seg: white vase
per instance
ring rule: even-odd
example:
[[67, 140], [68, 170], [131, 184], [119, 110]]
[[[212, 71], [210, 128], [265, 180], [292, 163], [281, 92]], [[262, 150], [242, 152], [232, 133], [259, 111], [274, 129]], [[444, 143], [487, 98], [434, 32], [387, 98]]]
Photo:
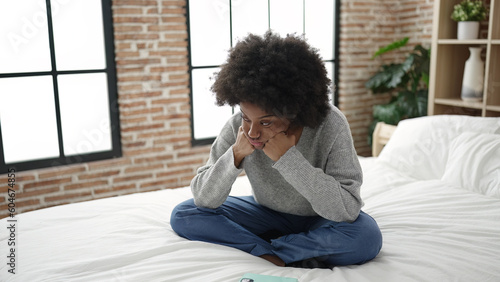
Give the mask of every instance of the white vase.
[[467, 21], [460, 21], [462, 22], [458, 22], [457, 37], [460, 40], [477, 39], [479, 36], [479, 22]]
[[461, 98], [465, 101], [471, 101], [476, 102], [481, 101], [483, 96], [484, 78], [484, 63], [481, 58], [481, 47], [469, 47], [470, 56], [465, 63], [462, 85]]

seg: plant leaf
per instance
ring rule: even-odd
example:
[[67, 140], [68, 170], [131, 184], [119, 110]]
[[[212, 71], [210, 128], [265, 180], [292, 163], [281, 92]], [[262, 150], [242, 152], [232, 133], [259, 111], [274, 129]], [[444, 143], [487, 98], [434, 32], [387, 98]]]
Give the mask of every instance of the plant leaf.
[[409, 39], [410, 38], [406, 37], [401, 40], [390, 43], [390, 44], [380, 48], [376, 51], [372, 57], [372, 59], [373, 59], [378, 56], [388, 52], [402, 47], [406, 45]]
[[[414, 60], [414, 72], [420, 74], [425, 75], [428, 77], [429, 73], [430, 63], [430, 49], [427, 49], [420, 45], [417, 45], [414, 49], [414, 54], [413, 52]], [[426, 83], [428, 84], [428, 79]]]
[[422, 79], [424, 82], [427, 88], [429, 85], [429, 74], [427, 73], [422, 73]]
[[413, 64], [414, 60], [414, 58], [413, 54], [410, 54], [405, 61], [401, 64], [400, 64], [398, 68], [394, 68], [393, 71], [394, 71], [393, 76], [390, 81], [388, 85], [395, 87], [393, 88], [400, 87], [404, 87], [407, 83], [409, 79], [408, 72], [411, 68]]
[[428, 103], [428, 90], [426, 89], [422, 89], [418, 91], [417, 92], [417, 98], [418, 112], [418, 116], [425, 116], [427, 115]]
[[401, 116], [404, 118], [411, 118], [423, 116], [427, 114], [427, 110], [428, 92], [425, 88], [414, 93], [410, 91], [402, 91], [398, 93], [397, 99], [397, 103], [398, 107], [402, 114]]
[[398, 109], [398, 105], [397, 101], [392, 101], [392, 102], [382, 105], [375, 105], [373, 108], [373, 117], [378, 120], [386, 123], [395, 125], [396, 124], [401, 120], [400, 112]]
[[367, 139], [369, 145], [371, 148], [373, 141], [373, 133], [377, 123], [380, 121], [376, 119], [374, 119], [370, 124], [368, 130], [368, 134], [369, 132]]
[[379, 93], [385, 93], [397, 88], [403, 86], [407, 84], [409, 78], [407, 74], [413, 63], [414, 57], [410, 55], [403, 64], [396, 64], [384, 65], [382, 71], [378, 72], [368, 80], [365, 84], [367, 88], [371, 89], [374, 94]]
[[393, 74], [395, 69], [399, 68], [393, 65], [389, 65], [381, 67], [383, 68], [383, 69], [374, 75], [365, 83], [365, 87], [371, 89], [374, 94], [381, 93], [385, 93], [390, 91], [396, 88], [389, 83], [392, 79]]

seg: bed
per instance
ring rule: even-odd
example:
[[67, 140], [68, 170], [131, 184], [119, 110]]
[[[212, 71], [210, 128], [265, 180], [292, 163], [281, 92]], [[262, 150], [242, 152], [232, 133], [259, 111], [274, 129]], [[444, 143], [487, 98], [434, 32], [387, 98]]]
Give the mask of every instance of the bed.
[[[382, 251], [375, 259], [365, 264], [325, 269], [283, 268], [235, 249], [201, 242], [194, 242], [178, 237], [169, 226], [170, 212], [176, 204], [192, 196], [188, 187], [135, 194], [49, 208], [18, 215], [15, 230], [11, 230], [7, 217], [1, 220], [0, 247], [2, 260], [0, 266], [0, 281], [239, 281], [244, 273], [251, 273], [296, 278], [303, 281], [500, 281], [500, 118], [489, 118], [458, 116], [434, 116], [401, 121], [378, 157], [360, 158], [365, 177], [361, 192], [365, 203], [363, 209], [377, 220], [384, 238]], [[232, 195], [250, 195], [250, 185], [246, 176], [240, 176], [234, 184]], [[16, 243], [14, 265], [8, 263], [12, 260], [9, 243], [13, 233]], [[9, 272], [15, 266], [15, 275]]]

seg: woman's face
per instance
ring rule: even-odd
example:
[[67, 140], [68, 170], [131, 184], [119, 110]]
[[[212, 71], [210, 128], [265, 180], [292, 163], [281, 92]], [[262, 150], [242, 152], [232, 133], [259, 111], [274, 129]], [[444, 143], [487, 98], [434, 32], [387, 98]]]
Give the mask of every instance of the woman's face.
[[274, 114], [265, 112], [259, 107], [253, 104], [245, 102], [240, 102], [240, 108], [242, 115], [242, 125], [244, 134], [255, 149], [263, 149], [268, 140], [272, 138], [277, 134], [289, 129], [290, 123], [287, 119], [278, 117]]

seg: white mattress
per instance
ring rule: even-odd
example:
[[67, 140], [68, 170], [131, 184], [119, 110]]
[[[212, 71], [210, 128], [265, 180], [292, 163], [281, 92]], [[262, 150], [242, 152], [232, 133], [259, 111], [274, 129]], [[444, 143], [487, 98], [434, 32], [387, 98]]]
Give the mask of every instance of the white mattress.
[[[301, 281], [500, 281], [500, 198], [490, 190], [500, 189], [500, 157], [500, 135], [492, 137], [493, 151], [486, 152], [478, 172], [469, 166], [470, 174], [489, 180], [487, 192], [477, 192], [478, 187], [463, 187], [454, 182], [460, 175], [449, 172], [448, 168], [458, 169], [447, 161], [440, 179], [417, 179], [405, 170], [398, 170], [390, 165], [394, 160], [382, 155], [395, 149], [396, 142], [383, 151], [380, 158], [360, 158], [365, 174], [362, 196], [365, 202], [364, 210], [376, 219], [382, 231], [384, 244], [380, 254], [373, 260], [363, 265], [336, 267], [330, 269], [306, 269], [278, 267], [264, 260], [232, 248], [178, 238], [169, 225], [170, 212], [176, 204], [191, 197], [190, 188], [157, 191], [67, 205], [26, 213], [18, 216], [16, 242], [16, 275], [10, 274], [7, 263], [8, 245], [7, 219], [0, 220], [0, 281], [238, 281], [245, 272], [298, 278]], [[250, 185], [246, 177], [239, 177], [234, 186], [232, 195], [250, 195]], [[447, 148], [459, 147], [451, 138]], [[453, 151], [448, 151], [447, 159], [453, 160]], [[495, 158], [488, 167], [489, 162], [488, 156]]]

